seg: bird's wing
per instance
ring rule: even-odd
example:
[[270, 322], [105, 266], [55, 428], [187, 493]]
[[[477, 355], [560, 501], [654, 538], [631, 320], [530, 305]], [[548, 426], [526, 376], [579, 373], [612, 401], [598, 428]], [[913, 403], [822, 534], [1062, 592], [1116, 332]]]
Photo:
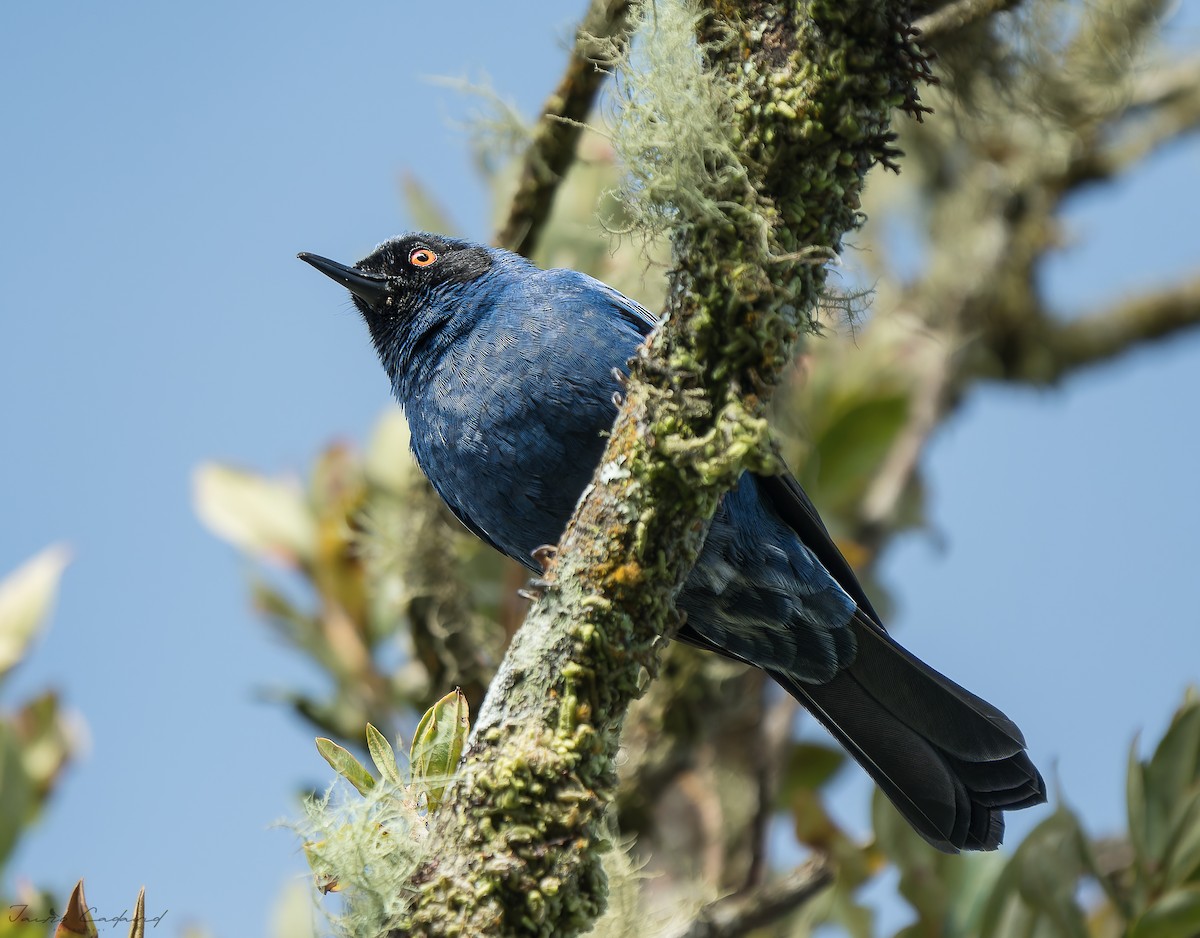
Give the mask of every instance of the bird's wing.
[[[815, 507], [800, 485], [789, 472], [773, 476], [754, 476], [761, 494], [783, 521], [794, 530], [802, 543], [811, 550], [820, 562], [858, 606], [881, 628], [880, 620], [853, 571], [830, 536]], [[632, 325], [644, 336], [659, 324], [659, 319], [639, 304], [602, 282], [587, 278], [592, 288], [605, 297], [626, 322]]]
[[755, 481], [762, 496], [784, 522], [794, 530], [802, 543], [812, 552], [829, 573], [876, 625], [882, 628], [880, 620], [853, 571], [834, 542], [813, 504], [796, 479], [788, 471], [774, 476], [755, 476]]
[[658, 324], [661, 320], [645, 308], [610, 286], [592, 278], [587, 278], [592, 281], [590, 285], [600, 294], [605, 297], [613, 309], [618, 312], [625, 321], [633, 326], [643, 336], [648, 335]]
[[[456, 518], [474, 535], [502, 554], [509, 553], [502, 547], [483, 529], [467, 515], [442, 495], [441, 500]], [[520, 558], [513, 558], [532, 569], [537, 569], [532, 559], [524, 560]]]
[[[802, 543], [809, 548], [830, 574], [876, 625], [882, 628], [881, 622], [853, 571], [830, 536], [815, 507], [800, 485], [789, 472], [771, 476], [755, 476], [759, 491], [783, 521], [794, 530]], [[592, 281], [595, 288], [608, 299], [614, 309], [644, 336], [659, 324], [659, 319], [639, 304], [600, 281]]]

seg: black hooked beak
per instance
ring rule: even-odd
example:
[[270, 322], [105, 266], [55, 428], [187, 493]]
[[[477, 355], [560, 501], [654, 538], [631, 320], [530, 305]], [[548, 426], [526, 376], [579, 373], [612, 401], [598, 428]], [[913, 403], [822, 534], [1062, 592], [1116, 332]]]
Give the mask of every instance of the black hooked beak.
[[388, 298], [388, 278], [382, 275], [364, 272], [318, 255], [302, 252], [297, 255], [299, 259], [309, 264], [347, 289], [354, 295], [373, 307], [383, 306]]

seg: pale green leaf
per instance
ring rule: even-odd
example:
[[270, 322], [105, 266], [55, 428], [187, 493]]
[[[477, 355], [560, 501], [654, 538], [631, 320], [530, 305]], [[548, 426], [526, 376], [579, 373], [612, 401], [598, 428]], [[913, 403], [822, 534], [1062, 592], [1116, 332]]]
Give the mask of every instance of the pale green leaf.
[[0, 812], [0, 869], [4, 864], [34, 811], [36, 803], [35, 786], [24, 765], [22, 747], [11, 726], [5, 722], [0, 722], [0, 791], [3, 797], [3, 808]]
[[53, 546], [42, 551], [0, 582], [0, 677], [21, 661], [50, 611], [61, 575], [69, 560], [69, 552], [63, 546]]
[[22, 765], [39, 792], [48, 793], [67, 760], [71, 755], [75, 740], [61, 711], [57, 695], [51, 691], [46, 691], [25, 702], [15, 714], [16, 726], [20, 726]]
[[273, 904], [269, 934], [274, 938], [317, 938], [311, 888], [308, 884], [298, 879], [290, 879], [281, 889]]
[[1200, 790], [1192, 789], [1173, 810], [1171, 824], [1172, 835], [1167, 845], [1163, 862], [1164, 886], [1169, 889], [1199, 878], [1200, 868]]
[[369, 752], [374, 763], [380, 772], [383, 779], [397, 785], [401, 784], [401, 778], [394, 751], [389, 741], [375, 726], [368, 722], [366, 726], [366, 735]]
[[786, 806], [797, 788], [818, 789], [830, 781], [847, 760], [844, 750], [827, 745], [803, 741], [794, 741], [788, 750], [781, 776], [779, 791], [777, 797], [779, 806]]
[[469, 733], [469, 715], [466, 697], [457, 689], [437, 702], [425, 713], [416, 730], [410, 752], [412, 783], [417, 790], [425, 790], [428, 810], [435, 811], [440, 804], [445, 788], [456, 770]]
[[375, 787], [375, 780], [350, 752], [328, 738], [321, 737], [316, 739], [317, 749], [335, 771], [349, 782], [362, 794], [366, 795]]
[[401, 411], [394, 407], [384, 413], [374, 427], [364, 458], [364, 471], [369, 480], [394, 492], [403, 491], [410, 476], [409, 467], [413, 460], [410, 448], [410, 436], [407, 423]]
[[1141, 872], [1149, 869], [1152, 863], [1148, 848], [1148, 826], [1144, 771], [1144, 767], [1137, 757], [1137, 738], [1131, 745], [1127, 765], [1126, 794], [1129, 840], [1134, 852], [1136, 866]]
[[1193, 701], [1184, 704], [1175, 714], [1165, 735], [1142, 770], [1145, 805], [1144, 846], [1151, 867], [1155, 872], [1154, 883], [1159, 884], [1158, 873], [1165, 869], [1171, 845], [1178, 838], [1181, 804], [1195, 787], [1200, 766], [1200, 705]]
[[210, 531], [247, 553], [292, 565], [309, 561], [315, 552], [316, 526], [311, 512], [299, 487], [286, 481], [271, 479], [210, 462], [199, 467], [194, 474], [193, 497], [197, 515]]
[[1089, 938], [1084, 912], [1077, 902], [1078, 885], [1084, 870], [1084, 861], [1078, 850], [1079, 824], [1073, 813], [1061, 806], [1053, 815], [1038, 825], [1018, 848], [996, 880], [978, 919], [981, 938], [1007, 938], [1020, 935], [1053, 935], [1057, 938]]
[[1200, 932], [1200, 884], [1187, 888], [1173, 891], [1160, 898], [1138, 919], [1129, 932], [1129, 938], [1195, 938]]
[[1191, 701], [1181, 706], [1174, 716], [1170, 725], [1147, 765], [1147, 780], [1166, 804], [1174, 804], [1195, 784], [1200, 773], [1200, 702]]

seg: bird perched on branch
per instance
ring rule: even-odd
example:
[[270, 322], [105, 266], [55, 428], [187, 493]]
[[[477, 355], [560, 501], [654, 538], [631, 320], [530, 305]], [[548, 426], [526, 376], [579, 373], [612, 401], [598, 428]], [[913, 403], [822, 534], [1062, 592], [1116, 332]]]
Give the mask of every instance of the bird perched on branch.
[[[391, 239], [352, 267], [306, 253], [299, 257], [350, 291], [408, 420], [415, 458], [451, 511], [478, 537], [538, 573], [532, 553], [540, 546], [557, 542], [604, 449], [603, 433], [614, 424], [617, 376], [657, 320], [641, 306], [591, 277], [571, 270], [541, 270], [517, 254], [432, 234], [418, 233]], [[677, 599], [687, 618], [677, 638], [763, 669], [789, 691], [846, 747], [918, 832], [939, 850], [994, 849], [1002, 840], [1005, 811], [1045, 802], [1045, 788], [1019, 729], [1003, 713], [927, 666], [887, 635], [867, 596], [794, 477], [745, 474], [721, 503], [697, 563]]]

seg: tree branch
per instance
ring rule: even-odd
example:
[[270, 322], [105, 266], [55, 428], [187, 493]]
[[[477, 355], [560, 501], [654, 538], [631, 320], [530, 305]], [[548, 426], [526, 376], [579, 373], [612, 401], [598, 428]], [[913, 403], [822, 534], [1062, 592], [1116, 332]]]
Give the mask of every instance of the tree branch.
[[630, 0], [592, 0], [577, 31], [566, 69], [558, 85], [546, 102], [533, 132], [533, 138], [523, 157], [517, 188], [512, 198], [507, 219], [495, 237], [496, 244], [529, 257], [534, 251], [543, 226], [549, 215], [558, 187], [575, 157], [583, 121], [591, 109], [608, 69], [614, 65], [613, 51], [623, 49], [628, 42]]
[[878, 554], [883, 545], [900, 501], [917, 470], [921, 456], [929, 439], [939, 426], [948, 406], [954, 344], [948, 333], [931, 336], [928, 341], [928, 353], [922, 357], [922, 367], [917, 374], [915, 387], [910, 395], [907, 419], [869, 485], [861, 503], [856, 541], [866, 549], [871, 558]]
[[1141, 345], [1167, 338], [1200, 325], [1200, 276], [1167, 288], [1131, 297], [1102, 312], [1050, 326], [1040, 342], [1031, 345], [1025, 366], [1014, 375], [1016, 379], [1038, 383], [1057, 380], [1080, 369], [1107, 362]]
[[1062, 189], [1071, 189], [1088, 183], [1110, 179], [1140, 162], [1166, 145], [1200, 128], [1200, 59], [1196, 59], [1147, 76], [1137, 82], [1127, 113], [1131, 115], [1116, 140], [1109, 140], [1111, 135], [1098, 137], [1092, 145], [1080, 149], [1069, 162], [1062, 178]]
[[718, 900], [704, 907], [686, 931], [677, 938], [738, 938], [791, 913], [812, 899], [833, 881], [833, 871], [822, 857], [815, 857], [782, 879], [767, 883], [755, 889]]
[[751, 828], [750, 862], [743, 891], [760, 887], [765, 881], [768, 869], [768, 838], [770, 823], [775, 814], [775, 805], [782, 767], [783, 757], [792, 738], [792, 727], [799, 705], [791, 695], [783, 695], [764, 715], [760, 728], [756, 769], [757, 805]]
[[[753, 0], [740, 4], [720, 3], [697, 23], [684, 23], [685, 7], [674, 8], [677, 29], [698, 28], [704, 66], [683, 84], [710, 89], [703, 101], [722, 112], [708, 124], [728, 136], [705, 150], [695, 178], [654, 178], [640, 165], [641, 194], [672, 213], [676, 251], [667, 321], [634, 356], [624, 404], [592, 484], [565, 531], [547, 589], [518, 633], [485, 699], [463, 767], [426, 840], [426, 859], [412, 876], [413, 901], [393, 935], [517, 934], [571, 936], [590, 928], [608, 897], [601, 856], [608, 839], [602, 818], [617, 785], [614, 761], [627, 708], [658, 670], [659, 652], [678, 622], [672, 602], [698, 554], [719, 499], [747, 468], [774, 469], [764, 410], [825, 285], [823, 266], [779, 260], [838, 251], [843, 235], [860, 223], [860, 194], [867, 169], [896, 155], [889, 127], [894, 107], [918, 112], [917, 85], [928, 77], [928, 62], [911, 38], [908, 4], [899, 0], [858, 0], [837, 4]], [[660, 1], [645, 15], [656, 18], [647, 41], [663, 35], [668, 14]], [[679, 110], [661, 116], [670, 125], [697, 117]], [[667, 68], [696, 68], [696, 59], [676, 56]]]
[[1017, 6], [1020, 0], [958, 0], [915, 20], [914, 27], [920, 32], [919, 41], [924, 45], [945, 37], [974, 23]]

